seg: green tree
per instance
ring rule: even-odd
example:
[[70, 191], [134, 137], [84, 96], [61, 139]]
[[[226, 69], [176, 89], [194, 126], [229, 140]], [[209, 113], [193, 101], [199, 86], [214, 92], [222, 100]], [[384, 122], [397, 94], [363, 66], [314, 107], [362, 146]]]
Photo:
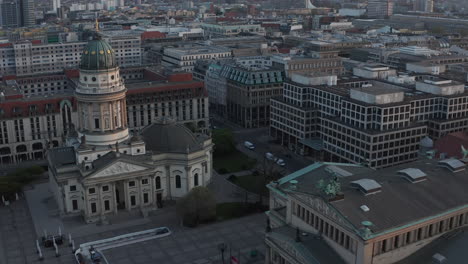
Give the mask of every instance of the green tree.
[[212, 137], [213, 142], [215, 145], [214, 150], [214, 154], [217, 155], [222, 156], [227, 155], [235, 151], [235, 143], [233, 135], [231, 130], [225, 129], [216, 129], [218, 130], [213, 130]]
[[205, 187], [194, 187], [186, 196], [185, 196], [177, 201], [176, 207], [177, 213], [185, 226], [194, 227], [201, 223], [211, 221], [216, 219], [216, 201], [213, 195], [209, 189]]
[[22, 187], [30, 183], [35, 180], [46, 171], [40, 166], [31, 166], [33, 167], [19, 169], [3, 177], [0, 177], [0, 195], [2, 195], [6, 198], [11, 197], [16, 193], [21, 192]]

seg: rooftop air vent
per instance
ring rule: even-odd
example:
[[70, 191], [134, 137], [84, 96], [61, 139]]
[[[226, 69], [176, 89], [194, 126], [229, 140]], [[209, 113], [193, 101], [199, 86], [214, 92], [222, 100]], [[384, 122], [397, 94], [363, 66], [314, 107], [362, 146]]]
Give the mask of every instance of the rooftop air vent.
[[370, 179], [361, 179], [359, 180], [358, 180], [351, 182], [351, 187], [358, 189], [366, 195], [377, 193], [381, 191], [382, 186], [374, 180]]
[[423, 181], [427, 179], [427, 175], [422, 171], [420, 169], [414, 168], [408, 168], [404, 169], [397, 172], [402, 175], [402, 177], [412, 183], [415, 183]]
[[466, 165], [462, 162], [460, 160], [453, 158], [449, 158], [451, 159], [447, 159], [439, 161], [438, 164], [439, 166], [444, 167], [448, 169], [453, 172], [457, 172], [465, 170]]

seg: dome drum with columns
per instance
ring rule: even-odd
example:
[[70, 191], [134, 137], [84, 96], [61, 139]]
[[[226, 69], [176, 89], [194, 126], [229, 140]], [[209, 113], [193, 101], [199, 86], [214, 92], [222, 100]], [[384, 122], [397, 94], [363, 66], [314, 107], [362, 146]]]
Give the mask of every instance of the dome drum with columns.
[[78, 124], [66, 140], [68, 146], [52, 149], [48, 152], [50, 188], [54, 194], [62, 215], [80, 215], [89, 223], [99, 221], [105, 223], [120, 211], [140, 211], [144, 215], [163, 206], [163, 201], [183, 197], [195, 186], [205, 186], [211, 181], [213, 145], [210, 136], [193, 134], [186, 126], [176, 124], [170, 117], [163, 118], [142, 130], [141, 137], [138, 132], [131, 136], [128, 129], [126, 106], [126, 89], [117, 65], [114, 52], [110, 45], [102, 39], [91, 40], [83, 51], [79, 79], [75, 92], [78, 108]]
[[129, 138], [127, 122], [126, 103], [125, 97], [126, 93], [126, 89], [124, 83], [119, 74], [119, 68], [116, 63], [114, 50], [106, 41], [97, 39], [89, 42], [87, 46], [84, 48], [80, 65], [80, 76], [75, 93], [78, 103], [79, 133], [88, 137], [88, 142], [97, 145], [107, 145], [125, 141]]

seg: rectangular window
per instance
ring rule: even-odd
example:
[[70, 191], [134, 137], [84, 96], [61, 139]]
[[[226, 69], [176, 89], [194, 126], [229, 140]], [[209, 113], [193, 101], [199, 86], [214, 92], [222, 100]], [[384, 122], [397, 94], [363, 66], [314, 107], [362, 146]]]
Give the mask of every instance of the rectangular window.
[[95, 128], [98, 129], [100, 128], [100, 123], [98, 118], [96, 118], [95, 121]]
[[110, 186], [106, 185], [102, 187], [102, 191], [105, 192], [109, 191], [109, 187]]
[[129, 184], [129, 187], [134, 187], [135, 185], [135, 181], [131, 181], [127, 184]]
[[91, 213], [96, 213], [97, 212], [97, 208], [96, 203], [91, 203]]
[[135, 206], [136, 204], [136, 196], [132, 196], [130, 197], [131, 199], [131, 206]]
[[76, 191], [76, 185], [72, 185], [68, 188], [70, 188], [70, 191]]
[[90, 193], [88, 194], [94, 194], [95, 192], [95, 188], [89, 188], [88, 192]]
[[110, 209], [110, 201], [109, 200], [105, 200], [104, 203], [104, 205], [105, 211], [109, 211]]
[[149, 202], [149, 197], [148, 193], [144, 193], [143, 196], [143, 203], [146, 204]]
[[72, 210], [74, 211], [78, 210], [78, 201], [76, 200], [72, 200]]
[[143, 185], [147, 185], [148, 183], [148, 179], [143, 179], [142, 182]]

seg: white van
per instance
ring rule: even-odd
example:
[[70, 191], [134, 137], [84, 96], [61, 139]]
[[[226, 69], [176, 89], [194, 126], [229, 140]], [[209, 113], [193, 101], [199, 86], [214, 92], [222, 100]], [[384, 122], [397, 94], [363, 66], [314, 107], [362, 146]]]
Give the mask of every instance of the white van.
[[266, 153], [265, 154], [266, 159], [273, 161], [275, 160], [275, 157], [272, 153], [268, 152]]
[[244, 144], [245, 147], [251, 150], [254, 150], [255, 148], [254, 144], [248, 141], [245, 141]]

